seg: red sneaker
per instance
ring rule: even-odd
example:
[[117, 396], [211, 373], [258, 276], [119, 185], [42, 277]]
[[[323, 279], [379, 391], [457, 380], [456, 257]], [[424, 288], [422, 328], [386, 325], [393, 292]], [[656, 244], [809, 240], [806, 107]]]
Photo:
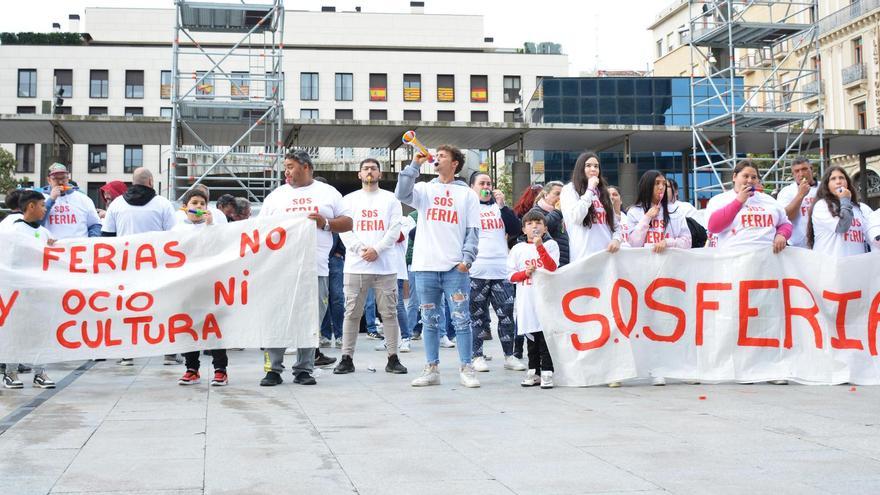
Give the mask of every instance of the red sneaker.
[[228, 378], [227, 373], [223, 370], [215, 370], [214, 376], [211, 382], [211, 386], [226, 386], [228, 383]]
[[182, 377], [178, 381], [179, 385], [192, 385], [200, 383], [200, 376], [198, 372], [194, 370], [188, 369]]

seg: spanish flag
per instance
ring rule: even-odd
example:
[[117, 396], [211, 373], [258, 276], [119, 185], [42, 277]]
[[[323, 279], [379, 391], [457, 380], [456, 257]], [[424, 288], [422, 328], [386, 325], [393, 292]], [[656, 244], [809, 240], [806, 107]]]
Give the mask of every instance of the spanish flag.
[[387, 101], [387, 88], [370, 88], [370, 101]]
[[488, 92], [486, 88], [475, 88], [471, 90], [471, 102], [486, 102], [488, 99]]

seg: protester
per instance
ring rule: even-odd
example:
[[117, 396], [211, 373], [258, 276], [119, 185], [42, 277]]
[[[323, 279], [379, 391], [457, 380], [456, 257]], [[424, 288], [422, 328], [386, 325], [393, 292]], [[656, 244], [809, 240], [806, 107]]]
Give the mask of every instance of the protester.
[[[208, 204], [204, 210], [211, 212], [214, 220], [214, 225], [220, 225], [228, 223], [228, 220], [224, 212], [215, 207]], [[192, 185], [190, 188], [185, 194], [195, 189], [198, 189], [202, 191], [204, 195], [210, 198], [210, 193], [209, 188], [205, 185], [200, 183]], [[187, 213], [184, 207], [182, 207], [175, 212], [177, 223], [181, 222], [185, 220]]]
[[621, 243], [624, 244], [628, 243], [629, 227], [623, 216], [622, 207], [622, 199], [619, 190], [616, 186], [609, 185], [608, 190], [614, 212], [615, 223], [620, 226]]
[[679, 187], [677, 181], [672, 178], [667, 178], [667, 197], [670, 213], [679, 214], [686, 218], [694, 217], [697, 213], [696, 209], [691, 203], [679, 201]]
[[564, 185], [561, 181], [550, 181], [544, 185], [543, 190], [538, 194], [535, 206], [533, 207], [532, 211], [540, 211], [544, 216], [547, 233], [555, 240], [560, 250], [559, 267], [569, 264], [569, 241], [562, 215], [562, 213], [559, 208], [559, 196]]
[[10, 189], [5, 196], [5, 205], [10, 211], [10, 213], [0, 221], [0, 231], [12, 226], [16, 220], [22, 218], [22, 215], [18, 200], [24, 189]]
[[[535, 206], [538, 195], [544, 189], [540, 184], [533, 184], [525, 188], [517, 200], [513, 208], [514, 212], [521, 221], [523, 216]], [[517, 243], [514, 238], [511, 243]]]
[[[327, 309], [328, 294], [329, 254], [333, 240], [331, 232], [341, 233], [352, 229], [351, 213], [344, 209], [341, 195], [334, 187], [314, 179], [314, 165], [309, 154], [303, 151], [295, 151], [287, 154], [284, 160], [286, 183], [276, 189], [265, 198], [259, 216], [267, 216], [295, 212], [308, 213], [308, 218], [314, 220], [317, 228], [316, 259], [318, 279], [318, 322], [322, 321]], [[297, 350], [297, 360], [293, 367], [294, 383], [305, 385], [313, 385], [317, 382], [312, 375], [315, 364], [316, 352], [315, 347], [302, 347]], [[270, 348], [265, 352], [269, 367], [261, 382], [260, 386], [274, 386], [283, 383], [281, 375], [284, 368], [283, 363], [285, 348]]]
[[553, 363], [536, 309], [537, 297], [532, 279], [534, 273], [539, 267], [551, 272], [556, 270], [559, 258], [559, 249], [557, 243], [547, 234], [543, 214], [539, 211], [532, 210], [523, 217], [522, 236], [519, 243], [512, 248], [507, 261], [507, 270], [510, 281], [516, 284], [516, 317], [518, 332], [528, 338], [528, 371], [521, 385], [527, 387], [538, 385], [544, 389], [553, 387]]
[[48, 185], [42, 188], [41, 192], [47, 196], [46, 204], [47, 214], [43, 220], [43, 224], [51, 234], [53, 239], [62, 239], [96, 237], [101, 237], [101, 221], [92, 199], [75, 187], [70, 185], [70, 180], [67, 167], [59, 163], [53, 163], [48, 170]]
[[[32, 240], [39, 245], [52, 245], [55, 241], [50, 231], [40, 224], [45, 217], [47, 210], [44, 196], [41, 192], [32, 190], [24, 190], [17, 196], [17, 204], [22, 216], [14, 221], [7, 231], [16, 235], [20, 235]], [[3, 376], [3, 386], [8, 389], [23, 389], [23, 383], [18, 379], [19, 363], [0, 363], [0, 372]], [[55, 388], [55, 383], [48, 376], [43, 366], [34, 364], [34, 370], [33, 387], [42, 389]]]
[[794, 181], [780, 190], [776, 200], [784, 208], [788, 219], [792, 224], [792, 232], [789, 245], [799, 247], [807, 247], [806, 235], [807, 225], [810, 218], [810, 209], [816, 199], [818, 187], [815, 180], [812, 165], [809, 160], [803, 157], [798, 157], [792, 162], [791, 170]]
[[470, 325], [468, 271], [476, 258], [479, 239], [479, 201], [475, 193], [462, 181], [454, 177], [464, 165], [464, 156], [459, 149], [447, 144], [437, 148], [435, 167], [438, 177], [429, 182], [416, 183], [422, 165], [428, 157], [421, 153], [417, 154], [411, 164], [400, 172], [395, 194], [398, 199], [419, 211], [419, 222], [414, 243], [413, 269], [416, 273], [417, 289], [421, 305], [423, 330], [427, 363], [421, 376], [412, 382], [413, 386], [439, 385], [439, 331], [438, 324], [442, 301], [446, 300], [456, 335], [456, 342], [460, 361], [459, 376], [461, 384], [467, 387], [480, 387], [472, 363], [472, 335]]
[[110, 203], [118, 197], [124, 195], [128, 187], [123, 181], [115, 180], [107, 183], [99, 188], [99, 196], [101, 197], [103, 204], [103, 209], [97, 209], [98, 215], [102, 220], [105, 217], [107, 208], [109, 207]]
[[516, 331], [513, 318], [514, 288], [507, 279], [506, 266], [508, 251], [508, 238], [517, 237], [521, 231], [521, 223], [512, 210], [504, 204], [504, 193], [492, 187], [492, 181], [489, 175], [476, 171], [470, 178], [470, 187], [479, 197], [480, 231], [477, 257], [470, 270], [470, 314], [473, 334], [473, 366], [476, 372], [489, 372], [489, 367], [483, 351], [484, 341], [492, 340], [491, 328], [490, 303], [498, 319], [498, 334], [504, 356], [504, 368], [517, 371], [525, 371], [525, 365], [513, 356]]
[[399, 361], [397, 350], [400, 334], [397, 318], [397, 253], [394, 246], [399, 239], [402, 214], [401, 205], [391, 192], [380, 189], [377, 182], [381, 179], [380, 163], [372, 157], [361, 161], [358, 176], [362, 183], [362, 188], [343, 197], [343, 209], [352, 212], [353, 227], [351, 231], [339, 234], [346, 248], [344, 275], [345, 313], [343, 324], [343, 339], [342, 356], [338, 365], [333, 369], [334, 374], [345, 374], [355, 372], [353, 358], [359, 327], [359, 322], [364, 310], [367, 290], [373, 289], [384, 324], [388, 357], [385, 372], [404, 375], [408, 371]]
[[827, 169], [817, 188], [815, 199], [811, 206], [806, 228], [806, 246], [815, 251], [836, 257], [843, 257], [866, 253], [869, 245], [869, 221], [873, 212], [867, 205], [858, 202], [858, 192], [850, 177], [841, 166], [833, 166]]
[[635, 204], [628, 209], [625, 221], [628, 226], [628, 244], [632, 247], [651, 247], [654, 253], [660, 253], [667, 247], [686, 249], [691, 248], [691, 237], [684, 215], [677, 213], [671, 213], [668, 202], [666, 178], [659, 171], [650, 170], [643, 174], [639, 181], [637, 198]]
[[607, 184], [601, 173], [598, 157], [595, 153], [588, 151], [579, 155], [572, 172], [571, 182], [564, 186], [560, 194], [561, 209], [569, 237], [570, 258], [572, 262], [586, 257], [599, 251], [606, 250], [611, 253], [618, 251], [621, 244], [621, 232], [620, 223], [614, 219], [614, 215], [608, 216], [606, 212], [614, 212]]

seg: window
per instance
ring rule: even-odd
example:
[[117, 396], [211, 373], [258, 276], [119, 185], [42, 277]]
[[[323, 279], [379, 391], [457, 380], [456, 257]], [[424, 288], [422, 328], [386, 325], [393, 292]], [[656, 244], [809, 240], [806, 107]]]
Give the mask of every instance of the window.
[[172, 112], [172, 108], [170, 107], [161, 107], [160, 110], [160, 117], [165, 118], [169, 118], [169, 119], [173, 117]]
[[506, 122], [515, 122], [515, 112], [511, 111], [504, 111], [503, 116], [503, 121]]
[[863, 64], [863, 50], [862, 37], [858, 37], [852, 41], [853, 53], [853, 64]]
[[370, 101], [387, 101], [387, 74], [369, 74], [369, 87]]
[[408, 121], [421, 121], [421, 110], [403, 110], [403, 120]]
[[812, 68], [815, 72], [814, 79], [817, 81], [821, 79], [821, 59], [820, 55], [815, 57], [811, 57], [811, 64]]
[[855, 105], [856, 123], [857, 129], [863, 130], [867, 129], [867, 125], [866, 104], [863, 102]]
[[404, 101], [413, 102], [417, 102], [421, 101], [421, 78], [420, 74], [404, 74], [403, 79], [403, 97]]
[[160, 99], [170, 99], [172, 94], [172, 80], [171, 71], [161, 71], [160, 76]]
[[662, 39], [656, 41], [656, 54], [657, 58], [661, 58], [663, 55], [663, 40]]
[[230, 95], [232, 100], [243, 99], [248, 99], [250, 92], [250, 78], [248, 72], [232, 72], [230, 75]]
[[36, 78], [37, 76], [36, 69], [18, 69], [18, 90], [17, 97], [36, 97], [36, 86], [37, 82]]
[[304, 101], [317, 101], [319, 98], [319, 73], [302, 72], [301, 75], [300, 83], [301, 88], [300, 95], [300, 99]]
[[791, 111], [792, 93], [791, 86], [790, 84], [786, 84], [782, 86], [782, 102], [784, 111]]
[[15, 173], [34, 173], [35, 156], [34, 158], [35, 144], [16, 144], [16, 164]]
[[106, 173], [107, 153], [107, 145], [89, 145], [88, 150], [88, 169], [89, 173]]
[[668, 33], [666, 37], [666, 49], [667, 53], [672, 51], [673, 47], [673, 33]]
[[471, 122], [489, 122], [488, 111], [471, 111]]
[[141, 70], [127, 70], [125, 74], [125, 98], [144, 98], [144, 72]]
[[135, 116], [143, 116], [143, 107], [125, 107], [124, 110], [124, 114], [126, 117]]
[[195, 90], [197, 98], [211, 99], [215, 95], [214, 79], [214, 73], [209, 74], [205, 71], [197, 71], [196, 76], [196, 85]]
[[437, 75], [437, 102], [455, 102], [454, 75]]
[[369, 119], [373, 121], [377, 121], [388, 120], [387, 110], [369, 110]]
[[487, 76], [483, 75], [471, 75], [470, 80], [471, 102], [488, 102], [488, 85]]
[[59, 106], [54, 108], [54, 113], [57, 115], [72, 115], [72, 107], [68, 106]]
[[89, 107], [89, 115], [107, 115], [108, 113], [108, 107], [96, 107], [92, 106], [94, 107]]
[[678, 28], [677, 33], [678, 31], [678, 41], [680, 45], [683, 45], [688, 43], [688, 28], [684, 25], [683, 25]]
[[18, 106], [16, 110], [17, 115], [18, 114], [35, 114], [36, 112], [36, 107], [34, 106]]
[[109, 85], [108, 72], [107, 70], [90, 70], [90, 98], [108, 98]]
[[519, 76], [504, 76], [503, 81], [504, 103], [517, 103], [517, 99], [521, 99], [521, 80]]
[[354, 120], [353, 113], [353, 109], [336, 109], [335, 112], [335, 119], [340, 120]]
[[437, 113], [437, 121], [455, 121], [455, 111], [439, 110]]
[[275, 93], [279, 91], [278, 97], [284, 99], [284, 73], [282, 72], [276, 76], [272, 73], [265, 73], [266, 80], [265, 85], [265, 99], [271, 99], [275, 98]]
[[124, 173], [132, 173], [134, 169], [143, 166], [143, 147], [139, 145], [124, 145]]
[[54, 71], [55, 85], [55, 94], [57, 94], [59, 89], [64, 91], [62, 95], [65, 99], [73, 96], [72, 87], [72, 70], [66, 69], [57, 69]]
[[335, 78], [335, 101], [353, 101], [353, 75], [350, 73], [336, 73]]
[[300, 119], [319, 119], [319, 109], [301, 109], [300, 114]]

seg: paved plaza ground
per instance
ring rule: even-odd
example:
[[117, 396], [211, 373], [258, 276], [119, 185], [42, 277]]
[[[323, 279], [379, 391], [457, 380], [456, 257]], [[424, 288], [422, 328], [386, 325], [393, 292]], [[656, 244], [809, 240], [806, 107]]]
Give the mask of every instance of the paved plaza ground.
[[[336, 376], [324, 369], [314, 387], [294, 385], [288, 372], [283, 386], [259, 388], [263, 362], [258, 350], [230, 351], [229, 387], [209, 388], [210, 358], [203, 356], [203, 383], [189, 388], [176, 385], [184, 366], [163, 366], [161, 358], [137, 359], [131, 369], [108, 362], [71, 363], [50, 367], [50, 376], [60, 383], [56, 392], [33, 389], [0, 390], [0, 495], [20, 495], [56, 493], [193, 495], [200, 494], [494, 494], [675, 493], [878, 493], [880, 489], [880, 387], [737, 385], [683, 385], [536, 389], [520, 388], [521, 373], [502, 370], [497, 339], [488, 346], [496, 356], [489, 373], [478, 374], [483, 388], [467, 390], [458, 384], [455, 349], [441, 349], [442, 386], [418, 389], [408, 386], [424, 362], [421, 341], [402, 360], [411, 373], [401, 377], [383, 373], [383, 354], [372, 350], [374, 342], [360, 338], [354, 375]], [[380, 369], [376, 374], [367, 370], [369, 363]], [[326, 353], [339, 357], [337, 348]]]

